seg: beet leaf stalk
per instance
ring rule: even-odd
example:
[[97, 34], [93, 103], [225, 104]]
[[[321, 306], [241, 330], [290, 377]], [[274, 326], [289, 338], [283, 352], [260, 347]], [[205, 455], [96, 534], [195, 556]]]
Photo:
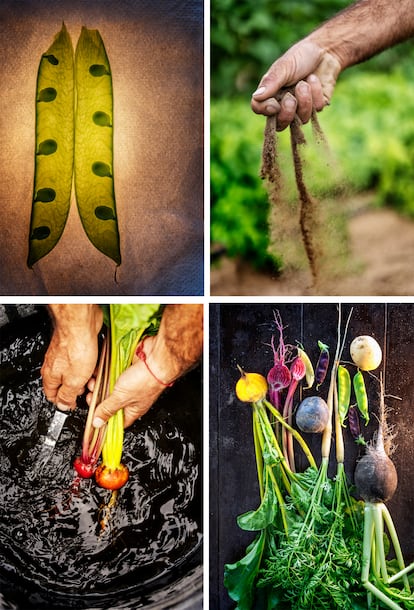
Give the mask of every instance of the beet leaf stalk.
[[[74, 467], [80, 477], [89, 478], [95, 475], [95, 480], [99, 486], [112, 491], [109, 502], [101, 508], [100, 528], [104, 529], [109, 521], [111, 512], [116, 503], [118, 491], [127, 481], [130, 475], [127, 466], [122, 463], [122, 457], [124, 434], [124, 424], [123, 409], [119, 410], [99, 430], [92, 426], [96, 406], [111, 394], [119, 377], [131, 364], [139, 341], [145, 336], [158, 333], [162, 310], [159, 304], [115, 304], [104, 307], [105, 337], [102, 345], [95, 382], [84, 431], [81, 455], [74, 460]], [[102, 462], [97, 465], [100, 455], [102, 455]]]
[[252, 405], [253, 433], [261, 502], [256, 510], [239, 515], [237, 522], [241, 529], [258, 533], [252, 544], [248, 547], [245, 557], [233, 564], [226, 564], [224, 582], [233, 600], [238, 602], [237, 609], [242, 610], [251, 609], [256, 593], [256, 583], [263, 560], [269, 553], [269, 549], [274, 543], [274, 533], [279, 530], [287, 539], [290, 535], [291, 517], [287, 514], [286, 497], [291, 494], [293, 486], [307, 490], [308, 484], [303, 479], [303, 475], [294, 473], [285, 457], [275, 429], [275, 424], [293, 435], [308, 459], [310, 472], [317, 473], [316, 463], [308, 446], [297, 430], [291, 428], [277, 408], [266, 399], [268, 388], [265, 378], [257, 373], [246, 373], [240, 369], [242, 375], [236, 386], [236, 392], [239, 399]]
[[[362, 545], [361, 535], [362, 527], [357, 503], [350, 495], [344, 469], [344, 448], [341, 429], [337, 425], [337, 390], [336, 385], [337, 369], [345, 343], [341, 336], [341, 311], [339, 307], [337, 346], [330, 373], [330, 381], [327, 400], [329, 416], [321, 441], [321, 461], [318, 471], [311, 474], [309, 469], [303, 474], [306, 478], [300, 487], [292, 483], [290, 496], [286, 500], [286, 509], [290, 518], [289, 536], [279, 536], [278, 547], [274, 546], [265, 562], [258, 585], [269, 589], [276, 595], [283, 595], [282, 599], [292, 604], [292, 608], [308, 609], [321, 608], [352, 608], [354, 603], [362, 597], [357, 585], [358, 579], [358, 560]], [[328, 471], [330, 463], [334, 423], [335, 421], [337, 471], [334, 479], [329, 478]], [[344, 332], [345, 337], [349, 321], [349, 317]]]
[[94, 475], [97, 463], [101, 454], [106, 432], [106, 424], [99, 429], [94, 428], [92, 423], [96, 406], [105, 398], [108, 381], [110, 353], [109, 352], [109, 341], [108, 332], [106, 331], [102, 346], [94, 388], [89, 408], [83, 436], [82, 449], [81, 455], [76, 458], [74, 462], [74, 467], [79, 476], [83, 478], [90, 478]]
[[[110, 304], [106, 317], [106, 322], [110, 330], [111, 346], [108, 394], [112, 393], [119, 377], [131, 364], [138, 344], [145, 333], [153, 332], [158, 326], [156, 315], [159, 310], [159, 305], [126, 305]], [[95, 479], [99, 486], [115, 491], [119, 489], [127, 482], [129, 475], [128, 468], [121, 462], [122, 456], [124, 433], [124, 415], [121, 408], [108, 420], [104, 443], [102, 449], [102, 462], [95, 471]]]

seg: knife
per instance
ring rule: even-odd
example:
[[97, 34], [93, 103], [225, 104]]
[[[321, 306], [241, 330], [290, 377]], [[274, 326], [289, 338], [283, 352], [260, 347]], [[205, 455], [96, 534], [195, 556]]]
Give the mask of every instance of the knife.
[[62, 411], [55, 405], [56, 410], [50, 423], [40, 451], [40, 453], [37, 459], [37, 463], [36, 474], [40, 474], [40, 473], [46, 465], [51, 457], [57, 441], [58, 440], [63, 427], [66, 420], [71, 411]]

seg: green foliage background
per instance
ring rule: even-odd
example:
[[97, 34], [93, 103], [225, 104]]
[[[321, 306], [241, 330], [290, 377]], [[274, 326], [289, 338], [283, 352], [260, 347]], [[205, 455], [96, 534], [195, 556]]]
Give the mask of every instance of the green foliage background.
[[[250, 97], [262, 75], [273, 61], [295, 42], [350, 3], [343, 0], [311, 0], [307, 2], [292, 0], [213, 0], [211, 10], [211, 223], [211, 242], [223, 244], [231, 255], [242, 256], [260, 268], [271, 262], [279, 267], [281, 258], [269, 251], [267, 195], [259, 175], [265, 119], [250, 111]], [[414, 216], [414, 92], [411, 82], [414, 78], [414, 42], [410, 40], [344, 72], [340, 77], [330, 106], [318, 116], [341, 172], [333, 175], [315, 163], [311, 176], [310, 190], [321, 192], [327, 187], [362, 191], [375, 188], [377, 205], [391, 205], [407, 215]], [[278, 140], [283, 157], [289, 154], [289, 141], [283, 132]]]

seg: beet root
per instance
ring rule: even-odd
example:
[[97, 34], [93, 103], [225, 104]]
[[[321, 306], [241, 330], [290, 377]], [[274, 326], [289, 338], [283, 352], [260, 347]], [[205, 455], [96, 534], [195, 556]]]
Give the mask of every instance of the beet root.
[[386, 455], [385, 451], [381, 451], [374, 447], [368, 447], [366, 453], [357, 464], [355, 471], [355, 484], [360, 495], [364, 501], [372, 503], [386, 502], [392, 497], [397, 487], [398, 481], [398, 477], [396, 469], [391, 459]]
[[302, 432], [309, 433], [322, 433], [326, 426], [329, 418], [329, 410], [325, 401], [320, 396], [312, 396], [304, 399], [299, 406], [296, 413], [296, 422], [298, 427]]

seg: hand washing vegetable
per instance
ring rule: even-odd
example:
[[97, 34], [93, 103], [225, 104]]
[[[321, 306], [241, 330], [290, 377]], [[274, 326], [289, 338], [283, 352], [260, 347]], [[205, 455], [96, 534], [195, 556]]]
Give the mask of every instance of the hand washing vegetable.
[[[102, 428], [95, 429], [92, 424], [95, 408], [112, 391], [119, 376], [130, 366], [138, 344], [143, 337], [158, 332], [160, 320], [160, 306], [156, 304], [113, 304], [104, 307], [104, 320], [107, 330], [102, 348], [93, 392], [84, 433], [81, 455], [74, 460], [74, 468], [81, 477], [89, 478], [94, 475], [98, 485], [115, 493], [127, 482], [129, 475], [128, 467], [121, 463], [124, 433], [123, 413], [121, 409], [114, 414]], [[109, 508], [115, 505], [116, 496], [113, 496], [109, 502], [105, 513], [108, 518]], [[97, 465], [101, 453], [103, 462]], [[108, 519], [102, 519], [101, 523], [106, 523]]]
[[382, 351], [377, 341], [372, 336], [357, 336], [351, 343], [350, 350], [351, 357], [354, 363], [363, 371], [371, 371], [377, 369], [381, 363], [382, 359]]
[[36, 127], [34, 189], [29, 236], [29, 251], [27, 263], [30, 268], [39, 260], [50, 252], [58, 242], [64, 229], [69, 211], [72, 185], [74, 138], [74, 84], [73, 49], [71, 40], [64, 23], [53, 43], [41, 57], [38, 71], [36, 97]]
[[329, 411], [326, 403], [320, 396], [312, 396], [304, 399], [299, 406], [296, 413], [296, 424], [302, 432], [309, 433], [322, 433], [328, 423], [329, 415]]
[[113, 97], [111, 69], [102, 38], [97, 30], [89, 30], [83, 26], [76, 50], [75, 61], [75, 70], [77, 94], [77, 102], [75, 124], [75, 187], [78, 210], [86, 234], [95, 247], [112, 259], [118, 266], [121, 262], [121, 258], [114, 186], [113, 151]]

